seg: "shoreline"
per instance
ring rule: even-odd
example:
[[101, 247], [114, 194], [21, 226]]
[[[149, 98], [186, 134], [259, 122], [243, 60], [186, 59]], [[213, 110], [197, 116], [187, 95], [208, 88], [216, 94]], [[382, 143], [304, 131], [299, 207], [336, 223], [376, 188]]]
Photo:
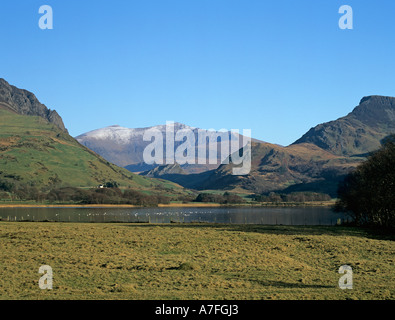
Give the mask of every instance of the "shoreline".
[[[180, 208], [185, 207], [185, 208], [216, 207], [237, 207], [241, 208], [250, 207], [309, 207], [327, 207], [335, 205], [333, 201], [315, 201], [317, 202], [293, 203], [268, 203], [246, 204], [230, 204], [208, 203], [178, 203], [162, 204], [158, 204], [157, 208], [169, 208], [176, 207]], [[3, 208], [141, 208], [145, 206], [130, 205], [126, 204], [22, 204], [15, 204], [0, 204], [0, 209]], [[155, 209], [155, 206], [151, 207]]]
[[[121, 204], [0, 204], [0, 209], [3, 208], [143, 208], [144, 206]], [[215, 207], [219, 207], [223, 205], [219, 204], [202, 204], [189, 203], [185, 204], [160, 204], [156, 207]], [[155, 206], [149, 206], [146, 208], [155, 208]]]

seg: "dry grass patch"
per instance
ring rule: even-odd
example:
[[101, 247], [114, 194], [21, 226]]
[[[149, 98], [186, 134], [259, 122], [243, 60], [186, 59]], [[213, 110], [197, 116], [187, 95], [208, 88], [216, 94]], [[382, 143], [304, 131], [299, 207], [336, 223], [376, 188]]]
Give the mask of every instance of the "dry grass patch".
[[[1, 222], [0, 227], [0, 262], [0, 299], [395, 299], [394, 265], [395, 247], [393, 237], [377, 234], [360, 229], [337, 227], [297, 227], [240, 225], [188, 224], [153, 225], [149, 224], [25, 223]], [[354, 272], [354, 289], [345, 291], [338, 288], [338, 268], [345, 264], [351, 265]], [[52, 266], [54, 274], [54, 289], [45, 291], [38, 288], [38, 268], [44, 264]]]

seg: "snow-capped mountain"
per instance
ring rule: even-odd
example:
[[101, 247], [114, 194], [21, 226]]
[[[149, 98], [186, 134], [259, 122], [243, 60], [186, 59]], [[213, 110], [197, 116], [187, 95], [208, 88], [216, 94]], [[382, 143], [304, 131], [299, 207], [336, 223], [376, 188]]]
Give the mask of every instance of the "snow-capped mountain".
[[[143, 157], [144, 150], [152, 141], [144, 141], [144, 134], [154, 131], [162, 133], [163, 139], [164, 157], [166, 152], [167, 144], [166, 136], [171, 137], [169, 129], [175, 133], [188, 131], [193, 133], [195, 139], [189, 140], [185, 137], [182, 141], [174, 141], [174, 152], [183, 143], [190, 146], [194, 145], [196, 152], [196, 164], [187, 164], [183, 165], [183, 169], [189, 173], [196, 173], [217, 168], [221, 162], [221, 158], [225, 158], [230, 154], [221, 154], [221, 150], [217, 152], [217, 162], [214, 164], [209, 164], [208, 158], [211, 150], [220, 150], [220, 142], [217, 141], [218, 136], [225, 137], [234, 141], [240, 141], [240, 147], [244, 146], [248, 141], [240, 135], [230, 131], [222, 130], [218, 131], [212, 130], [204, 130], [186, 125], [181, 123], [175, 122], [172, 127], [165, 125], [161, 125], [143, 128], [128, 128], [115, 125], [91, 131], [77, 136], [76, 139], [83, 145], [94, 151], [109, 161], [120, 166], [125, 167], [131, 171], [138, 172], [149, 170], [157, 166], [146, 164]], [[198, 161], [198, 148], [206, 147], [207, 159]], [[199, 135], [204, 137], [199, 140]], [[165, 158], [163, 163], [166, 164]]]

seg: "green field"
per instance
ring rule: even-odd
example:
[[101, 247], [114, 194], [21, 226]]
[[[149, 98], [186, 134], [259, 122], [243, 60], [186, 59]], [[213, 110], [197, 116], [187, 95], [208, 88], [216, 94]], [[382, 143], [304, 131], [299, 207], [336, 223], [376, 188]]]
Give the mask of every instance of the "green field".
[[[234, 299], [395, 299], [395, 251], [394, 236], [377, 233], [363, 229], [347, 227], [264, 226], [250, 225], [182, 224], [169, 224], [159, 225], [147, 224], [29, 223], [0, 222], [0, 299], [7, 299]], [[346, 264], [353, 268], [353, 290], [343, 290], [338, 287], [339, 267]], [[37, 284], [41, 275], [37, 271], [41, 265], [50, 265], [53, 270], [53, 290], [41, 290]]]

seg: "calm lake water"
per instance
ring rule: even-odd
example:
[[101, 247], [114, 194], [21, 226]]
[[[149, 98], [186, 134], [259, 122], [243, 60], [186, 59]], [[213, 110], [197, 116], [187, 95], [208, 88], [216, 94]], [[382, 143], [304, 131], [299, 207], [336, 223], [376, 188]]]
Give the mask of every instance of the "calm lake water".
[[245, 208], [230, 207], [228, 208], [222, 207], [220, 208], [111, 208], [0, 208], [0, 220], [5, 221], [47, 221], [70, 222], [96, 222], [100, 223], [109, 222], [135, 222], [158, 223], [169, 223], [174, 222], [183, 223], [198, 222], [221, 223], [242, 224], [293, 225], [335, 225], [339, 219], [346, 219], [345, 215], [341, 213], [335, 213], [330, 208], [324, 207], [253, 207]]

